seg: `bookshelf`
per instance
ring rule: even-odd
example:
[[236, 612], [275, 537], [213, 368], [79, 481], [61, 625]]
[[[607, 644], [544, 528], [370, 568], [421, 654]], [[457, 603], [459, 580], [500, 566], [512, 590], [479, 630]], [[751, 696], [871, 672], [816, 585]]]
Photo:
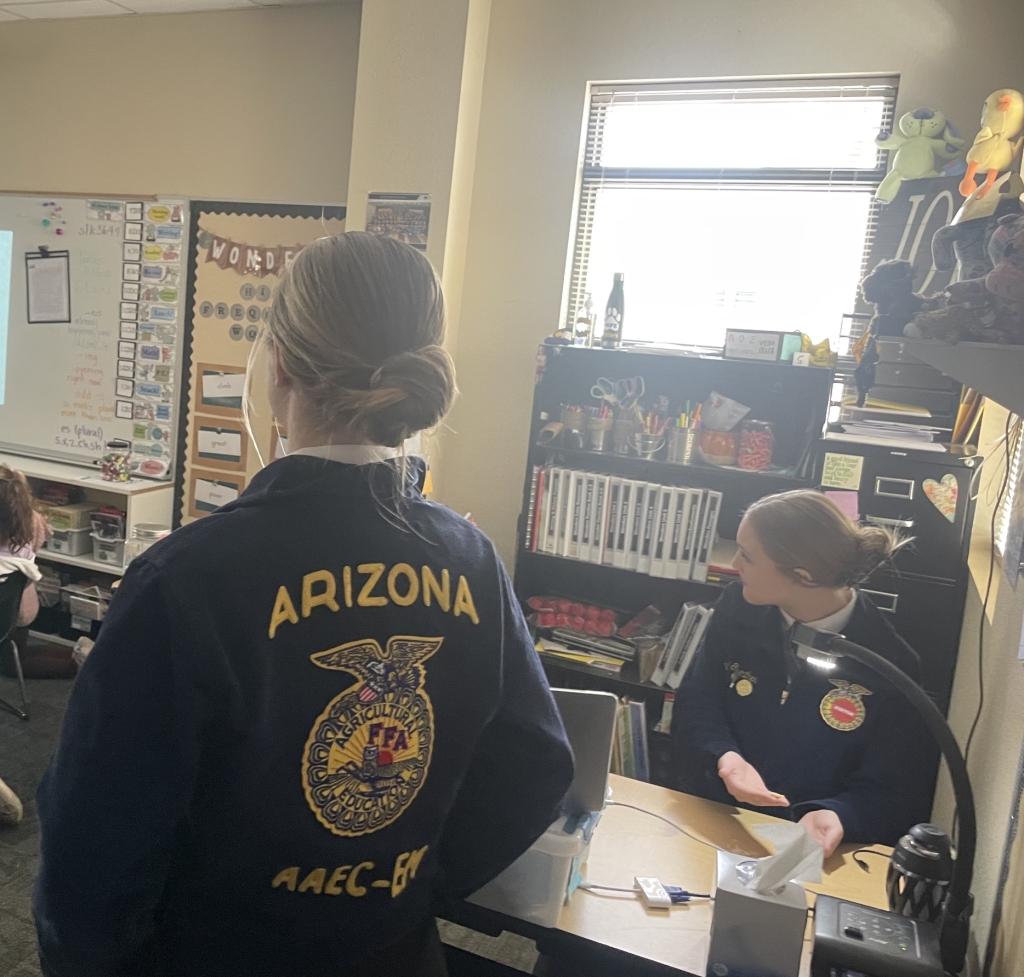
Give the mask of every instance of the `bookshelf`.
[[[652, 604], [671, 622], [686, 601], [712, 602], [729, 579], [710, 571], [705, 581], [654, 576], [621, 567], [573, 559], [525, 547], [535, 466], [556, 467], [672, 487], [684, 487], [722, 493], [717, 529], [721, 540], [708, 562], [728, 564], [734, 551], [733, 540], [744, 508], [765, 495], [817, 484], [818, 462], [815, 450], [824, 427], [833, 377], [828, 370], [636, 350], [605, 350], [570, 347], [544, 347], [535, 391], [525, 473], [515, 575], [516, 594], [523, 603], [531, 596], [555, 595], [576, 601], [614, 608], [624, 620]], [[614, 453], [610, 437], [607, 452], [538, 443], [538, 434], [549, 421], [559, 421], [562, 405], [597, 406], [590, 390], [600, 378], [622, 379], [643, 376], [645, 406], [652, 406], [659, 396], [668, 397], [670, 408], [678, 412], [688, 399], [695, 406], [715, 391], [751, 407], [749, 417], [771, 421], [776, 431], [772, 470], [760, 472], [695, 463], [684, 466], [664, 460], [665, 451], [652, 460]], [[576, 663], [545, 658], [542, 663], [553, 686], [607, 691], [645, 703], [652, 781], [666, 785], [671, 784], [669, 737], [652, 729], [661, 717], [665, 694], [672, 689], [639, 680], [638, 662], [627, 662], [619, 673], [604, 672]]]

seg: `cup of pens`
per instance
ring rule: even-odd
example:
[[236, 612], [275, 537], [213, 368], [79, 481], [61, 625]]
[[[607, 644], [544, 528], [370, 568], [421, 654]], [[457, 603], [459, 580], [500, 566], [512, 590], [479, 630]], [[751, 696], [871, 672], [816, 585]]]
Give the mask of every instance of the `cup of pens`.
[[591, 451], [602, 452], [607, 450], [611, 441], [610, 434], [612, 430], [614, 421], [612, 414], [605, 409], [603, 414], [592, 414], [588, 416], [586, 424], [587, 446]]
[[668, 429], [668, 441], [667, 460], [672, 463], [687, 465], [692, 463], [697, 440], [697, 430], [693, 428], [681, 427], [677, 425]]

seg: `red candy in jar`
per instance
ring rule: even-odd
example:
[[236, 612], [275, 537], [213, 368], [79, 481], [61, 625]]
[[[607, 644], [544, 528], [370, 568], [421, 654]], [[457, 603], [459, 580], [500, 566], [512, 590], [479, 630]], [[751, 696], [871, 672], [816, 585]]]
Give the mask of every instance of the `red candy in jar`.
[[756, 420], [748, 420], [741, 424], [737, 462], [739, 468], [758, 471], [768, 469], [771, 465], [774, 440], [774, 430], [771, 422]]

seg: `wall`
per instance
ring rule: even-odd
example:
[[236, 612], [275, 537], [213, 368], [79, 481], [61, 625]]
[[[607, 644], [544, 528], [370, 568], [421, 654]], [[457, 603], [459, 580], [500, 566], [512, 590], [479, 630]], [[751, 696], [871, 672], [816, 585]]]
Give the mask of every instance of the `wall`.
[[347, 190], [361, 8], [359, 3], [217, 12], [0, 23], [0, 190], [139, 194], [168, 193], [211, 199], [344, 204]]
[[[980, 835], [973, 890], [979, 905], [973, 935], [982, 959], [988, 935], [988, 919], [998, 880], [1007, 818], [1024, 732], [1024, 666], [1018, 659], [1024, 604], [1024, 581], [1011, 590], [998, 560], [995, 564], [985, 623], [983, 665], [985, 704], [969, 756], [969, 771], [974, 789]], [[984, 418], [980, 445], [990, 459], [981, 477], [972, 543], [971, 568], [972, 573], [949, 719], [963, 746], [978, 707], [978, 639], [983, 600], [988, 583], [992, 508], [1004, 473], [1004, 455], [999, 441], [1004, 435], [1006, 411], [990, 404]], [[1024, 977], [1024, 955], [1019, 951], [1024, 937], [1024, 865], [1016, 859], [1006, 886], [1001, 946], [991, 973], [1005, 977]], [[948, 779], [943, 773], [937, 793], [934, 818], [948, 829], [952, 820], [954, 805]]]
[[[536, 346], [558, 324], [588, 81], [839, 73], [900, 72], [899, 112], [926, 105], [940, 108], [971, 138], [977, 130], [980, 103], [998, 87], [1024, 87], [1024, 65], [1018, 52], [1024, 31], [1024, 5], [1017, 0], [868, 0], [844, 5], [782, 0], [769, 4], [732, 0], [711, 4], [690, 0], [493, 0], [460, 328], [456, 357], [461, 395], [444, 442], [438, 495], [459, 512], [471, 510], [481, 527], [494, 538], [504, 559], [512, 565], [529, 425]], [[1021, 598], [1003, 588], [987, 650], [990, 704], [973, 753], [972, 772], [982, 814], [982, 841], [978, 856], [976, 934], [983, 947], [1006, 823], [1010, 784], [1021, 740], [1024, 685], [1015, 657], [1021, 618]], [[973, 703], [971, 636], [981, 603], [974, 588], [969, 603], [953, 721], [962, 742]], [[1018, 921], [1024, 901], [1024, 873], [1018, 867], [1008, 889], [1006, 913], [1010, 938], [1002, 973], [1022, 975], [1024, 962], [1009, 963], [1022, 938]]]

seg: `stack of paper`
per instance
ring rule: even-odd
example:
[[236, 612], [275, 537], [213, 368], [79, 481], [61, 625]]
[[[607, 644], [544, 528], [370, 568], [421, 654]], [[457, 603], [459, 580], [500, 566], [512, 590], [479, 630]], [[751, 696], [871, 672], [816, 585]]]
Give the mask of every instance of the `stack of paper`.
[[931, 442], [936, 440], [938, 436], [950, 433], [950, 429], [890, 421], [864, 419], [842, 425], [844, 431], [850, 434], [860, 434], [871, 437], [884, 438], [901, 441], [912, 441]]

